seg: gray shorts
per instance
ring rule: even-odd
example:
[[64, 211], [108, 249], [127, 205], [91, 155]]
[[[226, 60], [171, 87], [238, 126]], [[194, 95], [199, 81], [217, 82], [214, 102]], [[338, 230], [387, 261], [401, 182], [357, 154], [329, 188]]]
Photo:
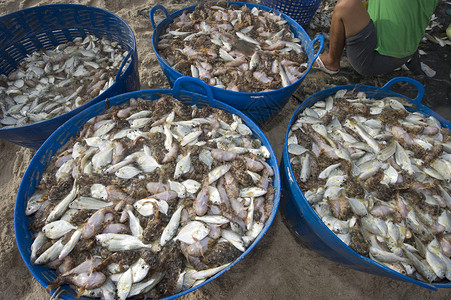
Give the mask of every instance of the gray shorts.
[[346, 50], [348, 59], [355, 70], [362, 75], [370, 76], [374, 75], [378, 75], [390, 72], [401, 66], [409, 60], [411, 56], [403, 58], [396, 58], [379, 54], [375, 49], [377, 45], [377, 34], [376, 29], [372, 20], [371, 19], [369, 24], [357, 34], [346, 39]]

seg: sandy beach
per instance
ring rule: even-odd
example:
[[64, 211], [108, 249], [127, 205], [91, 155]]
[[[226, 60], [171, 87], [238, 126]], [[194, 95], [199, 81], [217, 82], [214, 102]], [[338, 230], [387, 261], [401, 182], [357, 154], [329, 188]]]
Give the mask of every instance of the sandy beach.
[[[324, 258], [298, 241], [285, 225], [279, 211], [270, 229], [249, 255], [222, 276], [180, 299], [368, 299], [450, 299], [451, 291], [447, 289], [432, 291], [412, 284], [359, 272]], [[438, 74], [431, 78], [422, 73], [415, 73], [402, 69], [383, 76], [362, 77], [351, 68], [345, 57], [342, 61], [342, 67], [339, 74], [331, 76], [312, 69], [302, 84], [288, 103], [276, 117], [262, 128], [271, 144], [280, 163], [285, 134], [292, 114], [302, 101], [318, 91], [338, 85], [351, 84], [362, 84], [380, 87], [392, 78], [405, 75], [419, 81], [425, 86], [426, 92], [423, 103], [451, 121], [451, 87], [450, 78], [451, 54], [449, 45], [443, 47], [427, 40], [419, 45], [428, 54], [421, 57], [421, 61], [435, 70]], [[49, 299], [49, 294], [34, 278], [23, 263], [16, 244], [14, 233], [14, 208], [17, 191], [24, 173], [35, 151], [15, 145], [4, 140], [0, 140], [0, 273], [0, 299], [15, 299], [38, 300]], [[169, 88], [169, 83], [160, 68], [152, 47], [152, 27], [148, 17], [149, 9], [158, 4], [163, 4], [170, 13], [188, 6], [203, 2], [191, 0], [78, 0], [70, 2], [100, 7], [116, 14], [127, 22], [134, 31], [137, 42], [139, 62], [139, 71], [142, 89]], [[33, 6], [66, 2], [51, 0], [0, 0], [0, 10], [2, 15]], [[436, 11], [437, 18], [444, 28], [435, 28], [434, 34], [443, 34], [451, 19], [444, 11], [451, 6], [442, 1]], [[416, 97], [410, 85], [399, 85], [393, 89], [410, 97]], [[310, 30], [312, 40], [316, 33]]]

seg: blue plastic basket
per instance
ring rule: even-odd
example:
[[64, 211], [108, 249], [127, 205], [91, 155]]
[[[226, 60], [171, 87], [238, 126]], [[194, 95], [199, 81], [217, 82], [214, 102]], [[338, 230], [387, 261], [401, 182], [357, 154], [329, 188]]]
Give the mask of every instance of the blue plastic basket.
[[[14, 223], [16, 239], [20, 254], [27, 267], [40, 284], [45, 287], [56, 277], [55, 271], [39, 265], [33, 265], [30, 260], [32, 239], [32, 233], [29, 229], [29, 219], [25, 214], [27, 200], [34, 192], [46, 167], [57, 150], [68, 141], [71, 137], [76, 135], [86, 122], [93, 117], [104, 113], [109, 107], [124, 104], [132, 98], [142, 98], [150, 101], [160, 98], [159, 94], [171, 95], [188, 105], [196, 105], [200, 107], [207, 105], [223, 110], [229, 113], [238, 115], [252, 131], [255, 138], [259, 138], [268, 149], [270, 153], [268, 164], [274, 169], [273, 185], [275, 192], [272, 212], [263, 229], [251, 245], [232, 263], [225, 269], [198, 286], [164, 299], [173, 299], [188, 293], [220, 276], [248, 254], [266, 233], [274, 219], [278, 208], [280, 197], [280, 177], [277, 160], [271, 145], [259, 127], [246, 116], [234, 108], [213, 99], [212, 91], [208, 85], [199, 79], [185, 77], [176, 81], [173, 89], [165, 89], [143, 90], [124, 94], [113, 97], [91, 106], [73, 117], [56, 130], [41, 146], [32, 159], [24, 175], [19, 188], [16, 201], [14, 217]], [[62, 299], [90, 299], [84, 297], [76, 298], [76, 293], [67, 286], [63, 286], [67, 292], [62, 295]], [[205, 95], [198, 94], [184, 90], [184, 86], [193, 86], [197, 86], [204, 91]]]
[[[295, 82], [288, 86], [283, 88], [266, 92], [252, 93], [236, 92], [211, 86], [215, 99], [230, 105], [244, 113], [254, 121], [257, 125], [263, 125], [282, 109], [286, 104], [291, 96], [301, 84], [304, 79], [307, 75], [316, 59], [321, 52], [324, 44], [324, 39], [322, 35], [317, 36], [312, 41], [304, 29], [290, 17], [282, 13], [277, 11], [288, 23], [295, 36], [300, 39], [303, 46], [308, 57], [308, 67], [303, 76]], [[168, 25], [172, 23], [174, 19], [180, 16], [184, 11], [189, 12], [194, 10], [196, 6], [192, 6], [178, 11], [170, 15], [162, 5], [155, 5], [150, 12], [150, 19], [154, 30], [152, 44], [158, 60], [163, 72], [166, 76], [172, 86], [177, 78], [185, 76], [168, 65], [164, 59], [159, 55], [157, 46], [160, 37]], [[255, 7], [265, 11], [270, 11], [273, 9], [266, 6], [249, 3], [229, 1], [229, 5], [247, 6], [251, 9]], [[167, 17], [157, 25], [155, 24], [154, 17], [156, 11], [162, 10]], [[314, 48], [315, 42], [319, 42], [319, 46], [316, 54]]]
[[302, 27], [306, 28], [310, 24], [311, 20], [315, 14], [321, 3], [321, 0], [299, 0], [295, 1], [285, 0], [261, 0], [261, 4], [271, 7], [280, 11], [288, 15], [299, 23]]
[[[282, 190], [283, 194], [281, 202], [281, 213], [287, 226], [304, 244], [330, 260], [343, 264], [356, 270], [411, 283], [434, 290], [438, 288], [451, 288], [451, 283], [447, 281], [439, 283], [429, 284], [398, 273], [373, 260], [359, 254], [345, 244], [324, 224], [305, 198], [296, 180], [290, 162], [287, 143], [284, 144], [281, 168]], [[424, 87], [417, 81], [407, 77], [398, 77], [391, 80], [381, 88], [363, 85], [348, 85], [338, 86], [324, 90], [311, 96], [300, 105], [292, 116], [286, 135], [287, 141], [289, 130], [296, 121], [299, 114], [304, 110], [319, 101], [323, 101], [329, 96], [335, 95], [338, 90], [344, 89], [365, 92], [368, 98], [381, 99], [385, 97], [402, 97], [417, 105], [415, 110], [409, 109], [407, 110], [420, 112], [428, 116], [432, 116], [441, 122], [443, 127], [451, 129], [451, 124], [442, 117], [421, 103], [424, 93]], [[414, 85], [418, 90], [418, 95], [414, 100], [402, 95], [391, 91], [389, 87], [398, 82], [406, 82]]]
[[[34, 7], [22, 10], [0, 17], [0, 74], [6, 75], [15, 70], [23, 58], [30, 54], [43, 48], [51, 49], [60, 44], [71, 41], [75, 38], [91, 35], [117, 42], [129, 53], [119, 68], [115, 82], [112, 86], [89, 102], [67, 113], [52, 119], [33, 124], [20, 127], [0, 129], [0, 138], [22, 146], [37, 149], [53, 131], [74, 115], [91, 105], [109, 97], [122, 93], [139, 89], [138, 61], [135, 38], [132, 30], [123, 19], [105, 10], [90, 6], [66, 4], [54, 4]], [[131, 55], [131, 60], [126, 69], [123, 70], [126, 62]]]

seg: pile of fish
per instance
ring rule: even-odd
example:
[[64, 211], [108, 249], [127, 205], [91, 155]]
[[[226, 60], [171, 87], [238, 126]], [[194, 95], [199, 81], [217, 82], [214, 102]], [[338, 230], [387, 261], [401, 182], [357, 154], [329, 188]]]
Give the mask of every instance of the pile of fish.
[[288, 150], [293, 171], [297, 181], [306, 198], [323, 222], [332, 231], [347, 245], [360, 254], [368, 257], [400, 273], [425, 282], [437, 282], [451, 278], [451, 134], [449, 129], [444, 128], [436, 118], [417, 112], [410, 112], [405, 108], [413, 105], [403, 98], [389, 97], [379, 100], [367, 98], [364, 92], [339, 90], [336, 94], [316, 103], [302, 112], [289, 131]]
[[59, 45], [53, 50], [40, 50], [29, 55], [20, 62], [16, 70], [7, 75], [0, 74], [0, 128], [6, 128], [17, 127], [35, 123], [50, 119], [66, 113], [88, 102], [110, 87], [114, 82], [117, 72], [127, 53], [118, 43], [88, 35], [86, 38], [77, 37], [73, 41]]
[[320, 5], [318, 9], [312, 19], [309, 25], [309, 29], [317, 34], [322, 34], [326, 40], [329, 40], [329, 34], [332, 15], [336, 2], [335, 0], [322, 0]]
[[26, 214], [32, 216], [31, 229], [36, 235], [30, 250], [32, 264], [43, 265], [57, 270], [58, 277], [48, 286], [49, 291], [63, 284], [71, 284], [78, 294], [109, 299], [124, 299], [138, 295], [154, 298], [171, 295], [197, 285], [224, 269], [245, 251], [262, 230], [272, 210], [274, 198], [273, 169], [266, 161], [270, 155], [269, 151], [237, 115], [207, 106], [201, 109], [194, 106], [186, 106], [169, 95], [162, 95], [159, 99], [152, 101], [131, 99], [129, 103], [111, 108], [104, 114], [91, 119], [82, 130], [56, 153], [47, 167], [35, 192], [27, 201]]
[[234, 5], [228, 6], [223, 3], [199, 5], [191, 12], [185, 11], [168, 26], [160, 37], [157, 48], [160, 56], [174, 69], [185, 75], [199, 78], [213, 86], [229, 90], [243, 92], [260, 92], [278, 89], [290, 85], [302, 77], [307, 67], [307, 56], [299, 38], [295, 38], [286, 20], [276, 13], [261, 10], [255, 7], [250, 9], [245, 5], [241, 7]]

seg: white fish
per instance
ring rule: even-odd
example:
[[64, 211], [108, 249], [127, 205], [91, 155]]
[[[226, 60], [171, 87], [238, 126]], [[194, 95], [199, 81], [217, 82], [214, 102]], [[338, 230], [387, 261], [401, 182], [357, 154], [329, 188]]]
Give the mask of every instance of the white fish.
[[58, 181], [63, 178], [67, 178], [71, 173], [72, 172], [72, 168], [74, 161], [75, 160], [71, 159], [67, 161], [57, 170], [57, 171], [55, 175], [57, 181]]
[[61, 253], [59, 255], [59, 260], [62, 260], [74, 249], [82, 234], [82, 230], [81, 229], [77, 229], [72, 235], [70, 239], [64, 246], [62, 249]]
[[191, 168], [191, 162], [190, 153], [186, 154], [188, 155], [182, 157], [177, 163], [175, 167], [174, 175], [174, 179], [178, 179], [180, 176], [189, 172]]
[[28, 216], [33, 214], [37, 211], [38, 211], [42, 204], [43, 200], [42, 201], [43, 196], [43, 193], [42, 193], [39, 192], [35, 193], [29, 198], [27, 202], [27, 206], [25, 212], [26, 215]]
[[127, 117], [126, 119], [127, 121], [143, 118], [149, 117], [147, 116], [151, 115], [152, 111], [146, 110], [142, 110]]
[[108, 120], [94, 132], [93, 137], [99, 137], [104, 136], [109, 132], [115, 127], [115, 122], [112, 120]]
[[129, 224], [130, 230], [133, 236], [137, 237], [138, 239], [142, 240], [143, 228], [141, 227], [139, 219], [135, 216], [131, 210], [127, 210], [127, 212], [129, 216]]
[[397, 164], [405, 171], [409, 174], [412, 175], [414, 172], [410, 159], [408, 155], [402, 146], [397, 142], [396, 141], [396, 146], [395, 159]]
[[184, 146], [194, 142], [197, 141], [198, 137], [202, 134], [202, 131], [201, 130], [198, 130], [191, 132], [185, 136], [183, 138], [180, 143], [182, 145], [180, 146]]
[[213, 157], [211, 156], [211, 152], [205, 149], [204, 150], [203, 149], [199, 155], [199, 160], [205, 164], [211, 169], [211, 168], [213, 161]]
[[121, 168], [117, 171], [115, 173], [116, 176], [123, 179], [128, 179], [132, 178], [141, 173], [143, 172], [133, 166], [129, 166], [129, 165]]
[[211, 184], [217, 180], [225, 174], [230, 170], [231, 166], [226, 164], [227, 165], [222, 165], [217, 167], [208, 173], [208, 177], [209, 179], [208, 183]]
[[173, 140], [173, 136], [169, 126], [166, 122], [163, 126], [164, 131], [165, 135], [165, 137], [164, 146], [167, 151], [170, 151], [172, 147]]
[[35, 260], [38, 252], [46, 242], [47, 241], [47, 237], [45, 235], [41, 230], [37, 235], [33, 242], [31, 246], [31, 255], [30, 259], [33, 264]]
[[132, 270], [130, 267], [128, 270], [123, 273], [122, 274], [117, 282], [116, 287], [117, 285], [117, 293], [118, 299], [123, 300], [125, 300], [128, 296], [130, 292], [133, 282], [133, 275]]
[[130, 121], [130, 128], [133, 129], [139, 129], [149, 124], [152, 120], [152, 118], [138, 118]]
[[380, 146], [376, 140], [367, 133], [363, 127], [353, 120], [351, 120], [350, 123], [351, 126], [348, 126], [357, 133], [361, 138], [367, 142], [369, 146], [373, 149], [376, 154], [380, 151]]
[[337, 168], [341, 166], [341, 163], [336, 163], [338, 164], [333, 164], [324, 169], [318, 176], [318, 178], [323, 179], [325, 179], [329, 177], [333, 171], [337, 169]]
[[147, 198], [136, 201], [133, 205], [134, 207], [142, 216], [149, 216], [154, 214], [155, 212], [155, 208], [158, 208], [158, 211], [167, 215], [169, 207], [167, 202], [163, 200], [159, 200], [152, 198]]
[[234, 57], [232, 56], [226, 51], [222, 48], [219, 49], [219, 54], [222, 59], [227, 62], [229, 61], [233, 61], [234, 59]]
[[385, 251], [372, 246], [369, 249], [370, 255], [372, 255], [374, 259], [381, 262], [388, 263], [394, 263], [405, 262], [407, 259], [405, 257], [401, 257], [391, 252]]
[[360, 216], [364, 216], [368, 214], [368, 213], [367, 209], [362, 200], [361, 200], [354, 198], [351, 197], [347, 198], [352, 210], [356, 215]]
[[249, 70], [252, 71], [254, 69], [259, 65], [260, 61], [260, 57], [258, 53], [259, 52], [255, 52], [252, 56], [249, 64]]
[[305, 156], [301, 157], [301, 170], [300, 179], [302, 182], [306, 182], [309, 178], [311, 175], [311, 168], [310, 155], [307, 153]]
[[412, 263], [419, 274], [428, 282], [432, 282], [436, 277], [435, 273], [427, 267], [413, 254], [409, 251], [404, 249], [404, 252], [407, 257]]
[[195, 280], [205, 279], [213, 276], [226, 268], [231, 264], [229, 263], [228, 263], [221, 266], [204, 270], [200, 271], [197, 271], [189, 274], [190, 277]]
[[325, 126], [322, 124], [313, 124], [311, 125], [313, 130], [326, 139], [327, 142], [334, 148], [336, 148], [336, 144], [335, 143], [330, 137]]
[[124, 234], [107, 233], [101, 234], [96, 235], [96, 239], [100, 244], [101, 246], [106, 248], [110, 251], [120, 251], [135, 250], [143, 248], [151, 248], [152, 245], [145, 244], [135, 236]]
[[240, 190], [240, 197], [247, 198], [256, 198], [265, 195], [267, 192], [267, 190], [259, 187], [247, 187]]
[[254, 209], [254, 201], [251, 197], [250, 205], [248, 206], [248, 210], [247, 215], [245, 221], [246, 225], [246, 229], [249, 230], [252, 228], [254, 220], [253, 221]]
[[328, 178], [326, 184], [324, 185], [326, 188], [331, 186], [335, 186], [338, 187], [342, 186], [343, 182], [345, 182], [347, 178], [347, 175], [336, 175]]
[[197, 216], [196, 215], [195, 220], [210, 224], [217, 224], [221, 225], [226, 224], [230, 222], [230, 220], [225, 217], [221, 215], [206, 215], [202, 216]]
[[173, 238], [176, 233], [179, 226], [180, 222], [181, 213], [184, 207], [185, 206], [181, 205], [177, 209], [171, 217], [171, 218], [167, 225], [164, 229], [161, 235], [160, 240], [160, 245], [163, 246], [169, 241]]
[[106, 187], [102, 184], [96, 183], [91, 186], [91, 196], [94, 198], [105, 200], [108, 198], [108, 195]]
[[71, 218], [80, 210], [76, 209], [74, 209], [70, 208], [66, 210], [64, 214], [60, 217], [60, 220], [64, 220], [70, 223], [71, 222]]
[[201, 186], [201, 184], [200, 183], [196, 181], [191, 179], [188, 179], [182, 182], [182, 183], [185, 187], [188, 193], [190, 194], [194, 194], [198, 191]]
[[195, 78], [199, 78], [199, 71], [196, 66], [192, 65], [190, 66], [191, 70], [191, 76]]
[[382, 184], [386, 184], [387, 185], [391, 184], [391, 185], [395, 184], [398, 181], [399, 175], [398, 173], [390, 164], [387, 169], [384, 170], [384, 175], [382, 180], [381, 181]]
[[180, 182], [168, 180], [170, 190], [176, 192], [178, 197], [181, 198], [185, 198], [187, 195], [186, 187], [181, 183]]
[[208, 194], [209, 200], [213, 203], [217, 205], [221, 205], [221, 203], [222, 203], [220, 194], [217, 188], [213, 186], [208, 186]]
[[149, 270], [150, 270], [150, 267], [142, 257], [140, 257], [137, 261], [132, 264], [130, 268], [132, 273], [132, 279], [133, 283], [139, 282], [144, 279], [147, 275]]
[[325, 190], [323, 195], [324, 199], [327, 199], [335, 201], [336, 200], [340, 197], [344, 189], [343, 187], [335, 186], [332, 185]]
[[358, 180], [365, 180], [374, 175], [378, 172], [382, 165], [382, 163], [378, 160], [374, 159], [361, 164], [359, 167], [360, 173], [357, 177]]
[[443, 279], [445, 276], [447, 270], [447, 266], [446, 265], [440, 258], [440, 257], [433, 253], [428, 249], [426, 249], [426, 260], [429, 265], [437, 276], [438, 278]]
[[382, 219], [376, 218], [369, 214], [367, 216], [363, 217], [360, 219], [361, 225], [364, 229], [378, 236], [386, 237], [387, 235], [388, 229], [386, 224]]
[[345, 221], [340, 220], [330, 215], [329, 215], [322, 217], [322, 221], [327, 225], [329, 229], [335, 233], [339, 233], [344, 234], [348, 233], [350, 228], [355, 224], [356, 218], [354, 217]]
[[278, 60], [279, 68], [279, 75], [281, 76], [282, 82], [282, 86], [285, 87], [289, 86], [291, 83], [288, 77], [284, 68], [280, 62]]
[[188, 244], [192, 244], [197, 241], [201, 240], [207, 236], [209, 234], [210, 230], [208, 226], [202, 222], [196, 221], [190, 221], [182, 228], [174, 239]]
[[236, 130], [240, 133], [240, 135], [244, 136], [248, 135], [252, 135], [252, 132], [250, 128], [247, 125], [240, 123], [237, 126]]
[[143, 153], [140, 153], [136, 161], [139, 166], [144, 172], [149, 173], [153, 172], [155, 169], [160, 168], [161, 168], [161, 166], [152, 155], [147, 155]]
[[146, 281], [133, 284], [132, 287], [129, 292], [128, 297], [132, 297], [137, 295], [146, 293], [153, 289], [163, 278], [163, 273], [159, 272], [155, 272], [150, 279]]
[[253, 222], [252, 226], [245, 234], [242, 238], [245, 247], [249, 246], [257, 237], [263, 229], [265, 225], [263, 222]]
[[101, 294], [102, 299], [107, 300], [115, 300], [116, 298], [116, 286], [112, 281], [110, 278], [107, 278], [105, 282], [100, 288], [102, 295]]
[[260, 43], [254, 39], [253, 39], [246, 35], [238, 31], [237, 30], [236, 34], [239, 38], [245, 41], [253, 44], [260, 45]]
[[78, 186], [76, 180], [75, 180], [73, 184], [73, 188], [72, 189], [67, 196], [56, 205], [48, 216], [45, 223], [49, 223], [59, 218], [66, 210], [69, 205], [75, 198], [78, 193]]
[[260, 181], [261, 177], [262, 176], [258, 174], [258, 173], [250, 171], [250, 170], [245, 171], [250, 175], [254, 183], [255, 184], [256, 184]]
[[448, 161], [444, 159], [438, 158], [431, 163], [431, 166], [444, 178], [448, 181], [451, 180], [451, 162]]
[[42, 228], [42, 232], [49, 238], [52, 239], [56, 239], [61, 237], [72, 230], [77, 229], [77, 227], [64, 220], [59, 220], [49, 223], [48, 223]]
[[57, 259], [61, 252], [64, 246], [62, 243], [62, 238], [61, 238], [40, 255], [35, 261], [34, 264], [40, 265], [54, 260]]
[[89, 197], [80, 197], [75, 199], [70, 203], [68, 207], [70, 208], [77, 209], [82, 209], [97, 210], [106, 207], [112, 206], [115, 203], [111, 202], [107, 202]]
[[288, 147], [288, 151], [290, 154], [297, 155], [301, 155], [309, 150], [300, 145], [296, 144], [289, 144]]
[[235, 232], [229, 229], [225, 229], [221, 231], [221, 236], [234, 246], [239, 250], [243, 252], [246, 250], [242, 239], [240, 235], [239, 235]]

